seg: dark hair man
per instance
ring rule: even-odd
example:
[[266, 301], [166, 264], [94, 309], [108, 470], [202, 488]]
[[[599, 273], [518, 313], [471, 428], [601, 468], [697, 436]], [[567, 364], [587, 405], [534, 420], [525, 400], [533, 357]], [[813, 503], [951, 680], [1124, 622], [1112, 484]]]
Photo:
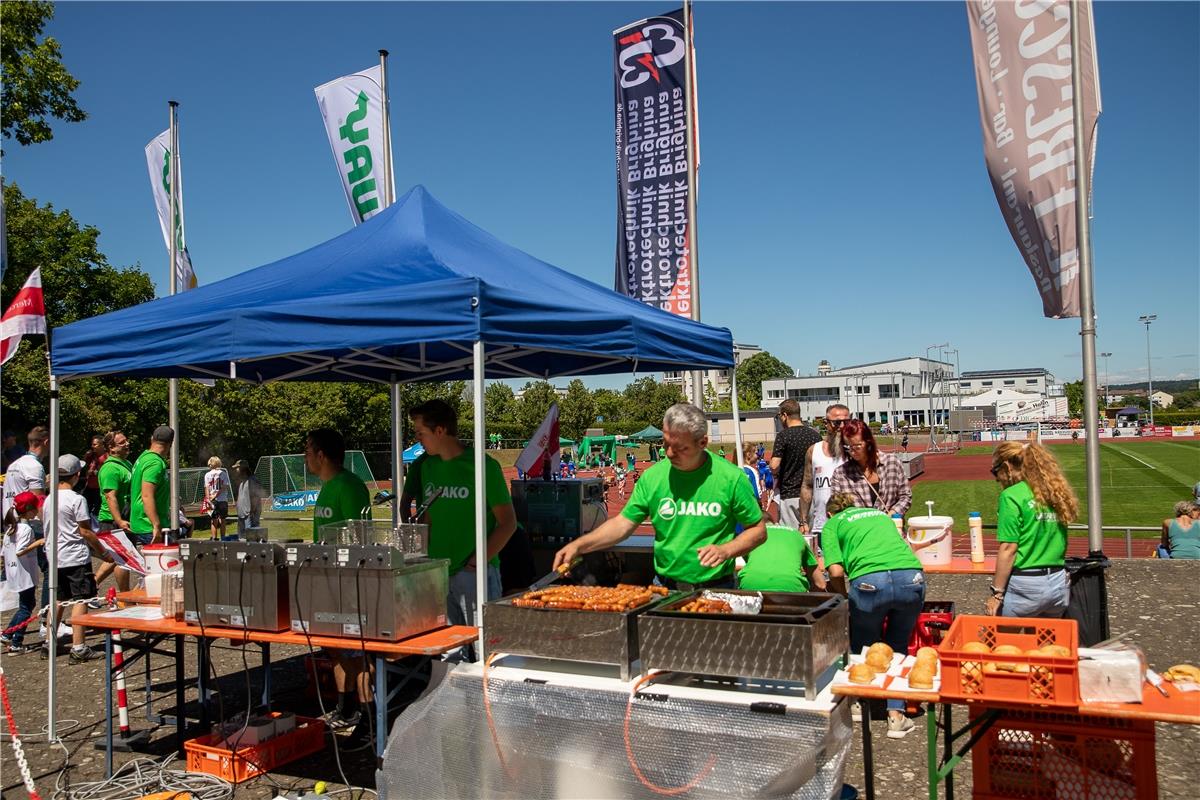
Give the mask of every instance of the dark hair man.
[[319, 530], [321, 526], [350, 519], [369, 518], [371, 514], [371, 500], [369, 491], [362, 480], [350, 470], [344, 468], [345, 444], [341, 434], [333, 429], [321, 428], [309, 432], [306, 439], [305, 456], [307, 469], [324, 481], [314, 506], [313, 537], [314, 542], [319, 540]]
[[170, 519], [170, 479], [167, 461], [175, 435], [174, 429], [162, 424], [153, 431], [148, 449], [140, 455], [133, 466], [131, 481], [130, 539], [137, 545], [162, 543], [164, 529], [168, 529], [174, 521]]
[[806, 454], [812, 445], [821, 441], [821, 435], [804, 423], [801, 417], [799, 402], [788, 398], [779, 405], [779, 414], [783, 427], [777, 435], [774, 442], [769, 466], [774, 474], [778, 496], [779, 523], [799, 530], [801, 520], [800, 511], [801, 496], [804, 491], [803, 477]]

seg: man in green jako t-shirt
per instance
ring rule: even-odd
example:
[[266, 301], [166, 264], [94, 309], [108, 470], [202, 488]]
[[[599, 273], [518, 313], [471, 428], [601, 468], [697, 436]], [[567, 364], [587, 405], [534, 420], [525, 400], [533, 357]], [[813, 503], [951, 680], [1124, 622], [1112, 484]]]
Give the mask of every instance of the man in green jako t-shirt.
[[351, 471], [344, 468], [345, 444], [341, 434], [331, 429], [318, 429], [310, 432], [307, 437], [305, 450], [306, 468], [324, 481], [314, 508], [313, 531], [313, 542], [319, 541], [319, 530], [322, 526], [352, 519], [371, 518], [371, 498], [365, 483]]
[[169, 471], [166, 460], [176, 434], [170, 426], [162, 425], [154, 429], [148, 449], [139, 456], [132, 469], [130, 492], [131, 496], [130, 537], [136, 545], [157, 544], [162, 542], [163, 532], [171, 527], [170, 510], [170, 488]]
[[[609, 548], [630, 536], [647, 517], [655, 529], [654, 562], [659, 581], [670, 588], [691, 589], [711, 587], [733, 588], [733, 559], [745, 555], [766, 540], [764, 518], [744, 472], [735, 465], [708, 453], [707, 421], [701, 409], [683, 402], [669, 408], [663, 418], [663, 432], [667, 459], [646, 470], [636, 484], [631, 499], [619, 515], [559, 550], [555, 557], [555, 568], [568, 564], [578, 555]], [[737, 523], [746, 527], [742, 533], [734, 534]]]

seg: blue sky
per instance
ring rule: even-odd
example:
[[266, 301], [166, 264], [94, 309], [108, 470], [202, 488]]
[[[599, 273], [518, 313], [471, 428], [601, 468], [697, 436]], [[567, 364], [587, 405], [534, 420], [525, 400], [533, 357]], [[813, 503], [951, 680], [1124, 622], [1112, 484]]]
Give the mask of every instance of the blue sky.
[[[397, 192], [421, 182], [449, 206], [516, 247], [608, 287], [612, 284], [615, 225], [611, 29], [678, 6], [667, 3], [60, 3], [47, 31], [62, 43], [64, 61], [81, 83], [77, 98], [90, 117], [84, 124], [57, 124], [54, 141], [26, 148], [6, 140], [5, 179], [102, 230], [101, 247], [115, 265], [141, 264], [165, 293], [167, 259], [149, 188], [142, 147], [167, 125], [167, 99], [179, 100], [188, 246], [202, 284], [307, 248], [347, 229], [352, 224], [312, 92], [318, 84], [377, 63], [377, 49], [388, 50]], [[806, 373], [824, 358], [838, 366], [922, 353], [935, 342], [958, 348], [963, 370], [1044, 366], [1066, 381], [1080, 376], [1078, 320], [1044, 320], [1035, 286], [1001, 218], [985, 172], [965, 10], [962, 3], [699, 3], [696, 7], [702, 158], [698, 232], [702, 320], [732, 329], [736, 340], [759, 344]], [[1103, 102], [1095, 179], [1094, 249], [1100, 351], [1111, 351], [1110, 381], [1146, 379], [1145, 333], [1137, 316], [1153, 312], [1154, 378], [1195, 376], [1200, 358], [1200, 3], [1100, 2], [1094, 13]]]

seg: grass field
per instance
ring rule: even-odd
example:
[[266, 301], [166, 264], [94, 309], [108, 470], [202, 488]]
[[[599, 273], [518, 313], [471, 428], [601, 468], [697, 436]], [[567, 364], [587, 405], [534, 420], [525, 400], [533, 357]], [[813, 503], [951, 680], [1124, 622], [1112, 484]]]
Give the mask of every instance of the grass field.
[[[1101, 483], [1103, 524], [1107, 526], [1119, 525], [1158, 526], [1163, 519], [1170, 516], [1175, 502], [1191, 498], [1193, 485], [1200, 479], [1200, 441], [1155, 440], [1125, 443], [1105, 441], [1101, 443]], [[981, 511], [986, 522], [993, 522], [1000, 487], [993, 480], [969, 480], [965, 481], [927, 481], [914, 484], [913, 513], [924, 513], [924, 501], [936, 501], [935, 510], [965, 521], [968, 511]], [[1086, 513], [1085, 448], [1080, 444], [1049, 444], [1075, 489], [1080, 501], [1081, 513]], [[958, 451], [960, 455], [985, 455], [993, 452], [990, 446], [971, 446]], [[1151, 539], [1158, 534], [1146, 532], [1144, 536]]]

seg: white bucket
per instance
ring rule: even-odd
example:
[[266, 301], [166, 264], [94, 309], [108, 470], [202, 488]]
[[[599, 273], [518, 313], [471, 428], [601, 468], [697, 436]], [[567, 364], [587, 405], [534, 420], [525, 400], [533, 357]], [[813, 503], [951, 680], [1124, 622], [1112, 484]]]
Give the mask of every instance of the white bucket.
[[148, 574], [157, 573], [163, 573], [181, 568], [180, 551], [178, 544], [148, 544], [141, 548]]
[[913, 548], [920, 562], [925, 566], [948, 565], [952, 558], [952, 540], [951, 531], [954, 521], [952, 517], [944, 516], [923, 516], [909, 518], [906, 539]]

